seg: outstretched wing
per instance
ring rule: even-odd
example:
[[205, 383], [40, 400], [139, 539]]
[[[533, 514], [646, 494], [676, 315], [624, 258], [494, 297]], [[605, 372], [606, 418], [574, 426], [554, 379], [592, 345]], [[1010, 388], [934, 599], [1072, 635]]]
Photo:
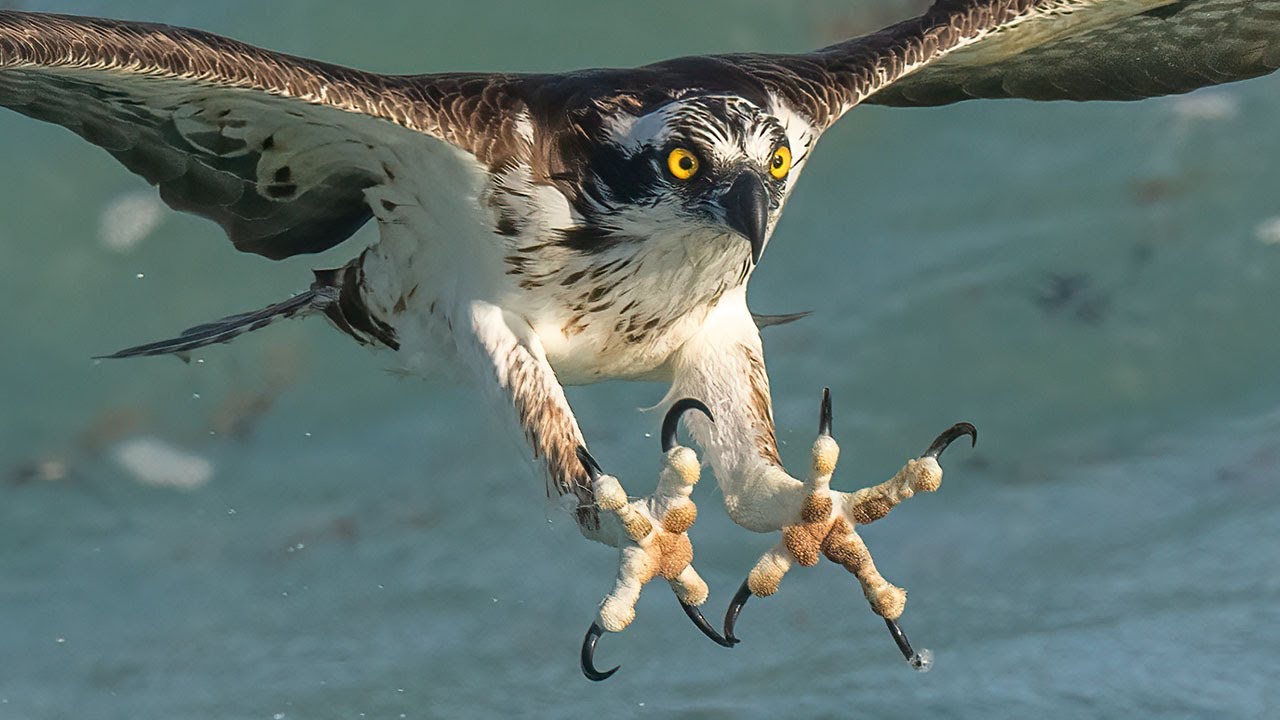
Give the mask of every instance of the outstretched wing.
[[506, 78], [491, 75], [383, 76], [274, 53], [211, 34], [167, 26], [0, 10], [0, 104], [32, 117], [62, 125], [108, 151], [128, 168], [157, 186], [168, 205], [218, 221], [238, 249], [275, 259], [326, 250], [347, 238], [372, 216], [364, 191], [394, 180], [391, 159], [406, 146], [435, 145], [420, 156], [462, 155], [485, 163], [503, 151], [500, 140], [513, 121], [500, 91]]
[[806, 54], [783, 56], [741, 56], [735, 61], [817, 125], [824, 128], [861, 102], [895, 105], [939, 105], [974, 98], [1026, 98], [1040, 100], [1128, 100], [1189, 91], [1200, 87], [1259, 76], [1280, 68], [1280, 0], [938, 0], [925, 14], [876, 33]]
[[[937, 105], [975, 98], [1025, 98], [1037, 100], [1129, 100], [1187, 92], [1197, 88], [1264, 75], [1280, 68], [1280, 2], [1269, 0], [1094, 0], [1051, 3], [1044, 14], [999, 30], [982, 42], [959, 50], [871, 96], [867, 102], [891, 105]], [[1053, 5], [1082, 7], [1053, 12]]]

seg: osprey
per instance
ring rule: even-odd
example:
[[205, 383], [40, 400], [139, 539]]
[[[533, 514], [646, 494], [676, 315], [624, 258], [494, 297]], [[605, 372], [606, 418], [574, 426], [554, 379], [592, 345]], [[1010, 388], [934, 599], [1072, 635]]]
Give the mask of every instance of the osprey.
[[[759, 326], [795, 318], [755, 318], [747, 308], [746, 286], [822, 133], [859, 103], [925, 107], [975, 98], [1133, 100], [1268, 74], [1280, 66], [1280, 0], [938, 0], [925, 14], [875, 33], [805, 54], [747, 54], [687, 57], [636, 68], [533, 75], [481, 73], [392, 76], [368, 73], [263, 50], [201, 31], [138, 23], [0, 10], [0, 105], [74, 131], [152, 183], [170, 206], [216, 220], [237, 249], [275, 259], [328, 250], [374, 219], [381, 236], [342, 267], [317, 271], [309, 290], [277, 304], [194, 327], [175, 338], [122, 351], [110, 357], [185, 353], [291, 317], [318, 313], [359, 342], [396, 351], [405, 365], [426, 370], [447, 359], [469, 367], [479, 390], [499, 395], [545, 469], [550, 493], [571, 499], [583, 535], [620, 550], [619, 576], [582, 643], [582, 669], [590, 679], [605, 679], [592, 660], [598, 638], [630, 624], [642, 585], [661, 575], [700, 630], [724, 646], [735, 644], [734, 623], [748, 597], [770, 595], [793, 564], [810, 566], [825, 556], [851, 572], [913, 666], [928, 667], [898, 626], [906, 592], [883, 579], [855, 527], [875, 521], [915, 493], [936, 491], [943, 475], [937, 460], [952, 441], [977, 431], [965, 422], [952, 427], [887, 482], [849, 494], [829, 488], [839, 451], [832, 434], [830, 395], [824, 394], [811, 466], [802, 479], [787, 473], [779, 459]], [[670, 383], [662, 440], [664, 464], [655, 493], [634, 498], [592, 458], [562, 387], [610, 379], [644, 379]], [[698, 611], [709, 591], [695, 570], [688, 532], [697, 515], [689, 494], [701, 471], [696, 454], [676, 441], [676, 425], [689, 409], [688, 429], [710, 462], [731, 519], [749, 531], [782, 535], [749, 574], [730, 606], [721, 634]]]

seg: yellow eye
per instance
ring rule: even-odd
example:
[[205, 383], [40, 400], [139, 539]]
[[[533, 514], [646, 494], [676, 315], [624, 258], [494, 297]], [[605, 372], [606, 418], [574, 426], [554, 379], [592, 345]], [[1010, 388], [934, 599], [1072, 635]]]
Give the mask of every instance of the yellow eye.
[[790, 149], [784, 146], [780, 146], [775, 152], [770, 163], [770, 174], [776, 179], [784, 179], [788, 174], [791, 168], [792, 162], [792, 155]]
[[690, 151], [684, 148], [675, 148], [669, 155], [667, 159], [668, 169], [672, 176], [679, 180], [685, 181], [691, 179], [698, 173], [700, 164], [696, 156]]

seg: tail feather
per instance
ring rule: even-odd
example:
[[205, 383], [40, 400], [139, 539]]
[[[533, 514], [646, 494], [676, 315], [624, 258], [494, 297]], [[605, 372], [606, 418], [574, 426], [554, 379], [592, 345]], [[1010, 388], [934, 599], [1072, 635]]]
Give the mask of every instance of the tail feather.
[[276, 303], [257, 311], [237, 314], [187, 329], [174, 338], [132, 347], [107, 355], [99, 356], [94, 359], [116, 359], [174, 354], [180, 355], [205, 346], [228, 342], [245, 333], [265, 327], [277, 321], [293, 317], [301, 313], [324, 309], [333, 302], [332, 293], [325, 293], [319, 288], [313, 288], [282, 302]]
[[185, 359], [187, 354], [199, 348], [228, 342], [245, 333], [257, 330], [279, 321], [301, 315], [322, 313], [340, 330], [366, 345], [381, 345], [395, 350], [399, 349], [395, 329], [376, 315], [366, 303], [362, 290], [364, 285], [363, 266], [367, 252], [341, 268], [313, 271], [315, 279], [310, 289], [298, 295], [256, 311], [237, 314], [189, 328], [174, 338], [129, 348], [94, 359], [118, 359], [173, 354]]

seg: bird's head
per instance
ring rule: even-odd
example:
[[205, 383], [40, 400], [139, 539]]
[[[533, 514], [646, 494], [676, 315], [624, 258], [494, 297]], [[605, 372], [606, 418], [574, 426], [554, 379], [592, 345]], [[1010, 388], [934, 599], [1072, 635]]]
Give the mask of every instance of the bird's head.
[[733, 96], [697, 96], [664, 104], [643, 114], [619, 113], [605, 119], [605, 135], [591, 161], [586, 196], [601, 211], [599, 220], [622, 234], [643, 237], [676, 233], [688, 236], [734, 236], [749, 246], [753, 263], [758, 261], [795, 177], [794, 158], [791, 140], [780, 120], [749, 101]]

